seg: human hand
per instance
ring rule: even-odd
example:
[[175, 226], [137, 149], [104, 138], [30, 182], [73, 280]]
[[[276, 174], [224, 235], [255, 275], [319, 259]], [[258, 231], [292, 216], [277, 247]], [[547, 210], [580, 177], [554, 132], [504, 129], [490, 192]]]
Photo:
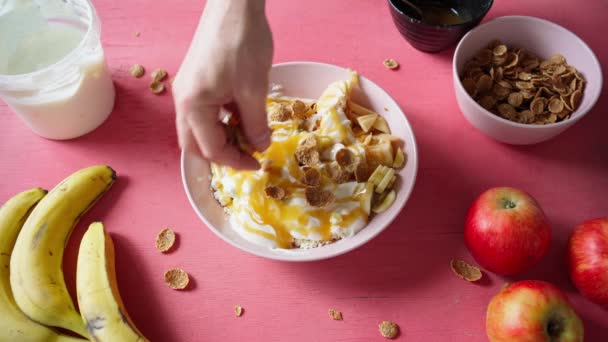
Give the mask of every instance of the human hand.
[[271, 66], [273, 49], [271, 32], [264, 13], [265, 0], [208, 0], [190, 47], [173, 83], [173, 90], [176, 114], [176, 123], [179, 143], [181, 148], [199, 150], [204, 159], [239, 169], [255, 169], [260, 166], [255, 159], [228, 141], [224, 125], [220, 120], [220, 110], [225, 107], [233, 110], [238, 115], [242, 132], [250, 145], [258, 151], [266, 150], [270, 142], [270, 132], [267, 122], [265, 103], [268, 87], [268, 74]]

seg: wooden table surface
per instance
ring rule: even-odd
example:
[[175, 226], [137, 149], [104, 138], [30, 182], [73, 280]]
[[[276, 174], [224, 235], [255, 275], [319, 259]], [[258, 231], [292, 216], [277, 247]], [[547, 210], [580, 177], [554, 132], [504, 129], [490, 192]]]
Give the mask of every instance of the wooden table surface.
[[[147, 79], [133, 79], [126, 70], [136, 62], [151, 70], [159, 66], [175, 74], [203, 7], [203, 1], [96, 0], [95, 4], [102, 22], [103, 42], [117, 91], [115, 109], [109, 120], [93, 133], [71, 141], [48, 141], [33, 134], [4, 104], [0, 104], [0, 201], [4, 201], [16, 192], [35, 186], [51, 187], [73, 171], [92, 164], [110, 164], [120, 175], [113, 189], [82, 219], [69, 243], [65, 263], [67, 283], [73, 288], [76, 248], [87, 225], [94, 220], [103, 220], [115, 240], [119, 286], [128, 311], [146, 336], [154, 341], [381, 341], [377, 326], [381, 320], [396, 321], [402, 329], [402, 341], [485, 341], [485, 312], [487, 303], [507, 280], [540, 279], [555, 283], [567, 293], [585, 323], [586, 342], [608, 340], [608, 312], [581, 297], [568, 280], [564, 260], [566, 241], [573, 226], [583, 220], [608, 215], [608, 99], [605, 92], [588, 116], [564, 134], [546, 143], [527, 147], [515, 147], [494, 142], [469, 125], [459, 111], [452, 88], [451, 63], [453, 49], [437, 54], [425, 54], [411, 48], [394, 28], [385, 0], [312, 0], [302, 1], [268, 0], [267, 13], [274, 33], [275, 61], [320, 61], [353, 68], [382, 86], [398, 101], [413, 126], [419, 146], [420, 166], [416, 187], [403, 212], [383, 234], [359, 249], [331, 260], [299, 264], [271, 261], [248, 255], [221, 241], [201, 223], [189, 205], [181, 184], [171, 93], [156, 97], [147, 90]], [[533, 269], [510, 279], [491, 274], [480, 284], [471, 284], [454, 277], [448, 263], [454, 256], [473, 262], [463, 243], [463, 219], [472, 200], [486, 188], [505, 184], [526, 190], [538, 199], [551, 221], [555, 239], [546, 258]], [[497, 0], [485, 20], [504, 15], [530, 15], [548, 19], [569, 28], [589, 44], [607, 70], [608, 46], [600, 25], [607, 20], [608, 4], [605, 0], [568, 1], [537, 0]], [[189, 291], [173, 291], [162, 282], [165, 269], [178, 266], [190, 272], [194, 283]], [[163, 256], [153, 247], [156, 234], [163, 226], [173, 227], [180, 237], [176, 251]], [[381, 62], [390, 56], [402, 63], [399, 71], [388, 71]], [[330, 320], [326, 311], [332, 307], [344, 313], [343, 322]], [[246, 308], [242, 318], [234, 318], [233, 307], [236, 303]]]

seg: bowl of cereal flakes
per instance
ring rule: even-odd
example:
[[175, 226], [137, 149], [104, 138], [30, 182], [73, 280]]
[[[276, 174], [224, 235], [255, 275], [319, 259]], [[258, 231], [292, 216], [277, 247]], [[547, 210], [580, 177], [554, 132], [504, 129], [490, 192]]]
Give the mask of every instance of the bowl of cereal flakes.
[[[382, 232], [400, 213], [412, 192], [417, 172], [417, 150], [413, 131], [399, 105], [380, 87], [357, 72], [332, 65], [309, 62], [292, 62], [272, 66], [270, 74], [271, 87], [266, 102], [269, 126], [272, 132], [270, 146], [264, 151], [251, 152], [261, 165], [256, 171], [242, 171], [205, 161], [196, 153], [184, 149], [182, 156], [182, 175], [186, 192], [194, 209], [208, 228], [232, 246], [261, 257], [286, 261], [309, 261], [330, 258], [357, 248]], [[239, 120], [228, 115], [224, 127], [244, 151], [250, 151], [240, 134]]]
[[602, 86], [602, 73], [598, 59], [592, 51], [578, 36], [557, 24], [538, 18], [523, 16], [507, 16], [494, 19], [474, 29], [465, 35], [456, 48], [453, 61], [453, 75], [456, 98], [463, 115], [475, 127], [492, 138], [501, 142], [520, 145], [533, 144], [551, 139], [566, 130], [584, 117], [598, 100]]

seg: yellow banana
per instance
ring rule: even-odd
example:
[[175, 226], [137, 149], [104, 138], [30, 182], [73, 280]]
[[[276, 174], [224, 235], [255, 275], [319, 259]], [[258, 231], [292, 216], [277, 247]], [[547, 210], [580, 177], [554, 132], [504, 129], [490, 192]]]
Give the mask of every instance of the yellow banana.
[[60, 327], [88, 337], [86, 328], [75, 308], [66, 287], [62, 267], [64, 248], [74, 227], [80, 218], [112, 185], [116, 176], [114, 170], [107, 166], [93, 166], [78, 171], [65, 179], [46, 195], [35, 208], [25, 222], [15, 244], [10, 263], [11, 270], [10, 281], [16, 303], [30, 319], [46, 325]]
[[36, 323], [27, 318], [17, 306], [14, 300], [10, 286], [9, 266], [10, 258], [15, 242], [24, 222], [37, 203], [46, 195], [47, 191], [39, 188], [35, 188], [17, 194], [5, 203], [0, 209], [0, 326], [0, 342], [36, 342], [40, 341], [57, 342], [75, 342], [84, 340], [59, 334], [52, 330]]
[[77, 273], [76, 282], [78, 303], [81, 311], [81, 315], [86, 325], [90, 335], [94, 340], [99, 342], [112, 341], [128, 342], [133, 341], [148, 341], [137, 328], [128, 315], [120, 296], [116, 280], [114, 247], [110, 236], [105, 231], [102, 222], [95, 222], [90, 225], [81, 242], [77, 263]]

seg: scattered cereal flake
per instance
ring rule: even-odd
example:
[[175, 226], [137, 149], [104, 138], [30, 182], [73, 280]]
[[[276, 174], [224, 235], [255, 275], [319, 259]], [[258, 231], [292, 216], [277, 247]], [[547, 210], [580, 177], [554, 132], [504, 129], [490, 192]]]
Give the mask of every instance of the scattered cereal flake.
[[300, 164], [305, 165], [311, 166], [319, 163], [319, 152], [313, 147], [308, 147], [300, 145], [296, 150], [296, 159]]
[[285, 191], [283, 188], [276, 186], [267, 186], [265, 189], [265, 194], [269, 197], [278, 200], [282, 200], [285, 196]]
[[315, 187], [320, 185], [321, 181], [321, 176], [320, 172], [316, 169], [311, 167], [307, 167], [304, 171], [304, 175], [302, 179], [302, 182], [307, 185]]
[[379, 330], [382, 336], [388, 339], [392, 339], [396, 338], [399, 334], [399, 327], [396, 323], [388, 321], [384, 321], [379, 324]]
[[313, 148], [317, 146], [317, 142], [316, 138], [313, 134], [309, 134], [303, 139], [299, 142], [299, 145], [303, 147], [308, 147]]
[[236, 317], [240, 317], [242, 316], [244, 312], [244, 308], [239, 305], [235, 305], [234, 309], [235, 315]]
[[340, 184], [345, 183], [350, 181], [352, 177], [352, 173], [345, 169], [341, 167], [334, 165], [329, 167], [328, 168], [328, 172], [330, 176], [335, 183]]
[[453, 272], [459, 277], [470, 282], [474, 282], [480, 280], [483, 275], [480, 269], [465, 262], [465, 261], [458, 259], [452, 259], [450, 265]]
[[189, 282], [189, 278], [188, 273], [181, 269], [172, 269], [165, 272], [164, 278], [166, 283], [170, 288], [180, 290], [186, 288]]
[[174, 231], [170, 228], [163, 228], [158, 234], [156, 238], [156, 248], [161, 252], [166, 252], [170, 250], [174, 244], [176, 239], [176, 235]]
[[305, 195], [307, 203], [312, 206], [317, 207], [326, 207], [331, 205], [335, 200], [335, 196], [331, 191], [323, 190], [318, 187], [307, 187], [305, 190]]
[[134, 64], [134, 65], [130, 67], [129, 72], [133, 77], [138, 78], [142, 77], [145, 73], [145, 70], [143, 66], [139, 64]]
[[273, 107], [273, 108], [270, 112], [270, 117], [271, 121], [275, 121], [282, 122], [286, 121], [290, 118], [292, 113], [292, 109], [287, 105], [282, 103], [278, 106]]
[[394, 70], [398, 68], [399, 68], [399, 64], [395, 59], [389, 58], [383, 61], [384, 66], [389, 69]]
[[151, 72], [151, 77], [153, 81], [158, 82], [159, 82], [166, 78], [168, 74], [167, 73], [165, 70], [158, 68], [160, 69], [155, 69], [155, 70]]
[[158, 95], [165, 91], [165, 87], [163, 83], [158, 81], [153, 81], [149, 84], [149, 88], [151, 92]]
[[136, 37], [138, 37], [142, 34], [139, 32], [135, 32], [134, 35]]
[[329, 309], [328, 312], [329, 317], [333, 319], [333, 320], [337, 320], [339, 321], [343, 320], [343, 317], [341, 312], [337, 310], [331, 309]]
[[362, 183], [367, 181], [372, 172], [371, 168], [369, 166], [366, 162], [363, 161], [359, 163], [355, 169], [355, 177], [357, 181], [358, 182]]
[[305, 119], [308, 108], [305, 103], [299, 100], [295, 100], [292, 105], [292, 108], [294, 117], [301, 119]]
[[345, 148], [342, 148], [336, 152], [335, 158], [337, 163], [343, 168], [347, 168], [351, 166], [354, 162], [352, 153], [349, 149]]

